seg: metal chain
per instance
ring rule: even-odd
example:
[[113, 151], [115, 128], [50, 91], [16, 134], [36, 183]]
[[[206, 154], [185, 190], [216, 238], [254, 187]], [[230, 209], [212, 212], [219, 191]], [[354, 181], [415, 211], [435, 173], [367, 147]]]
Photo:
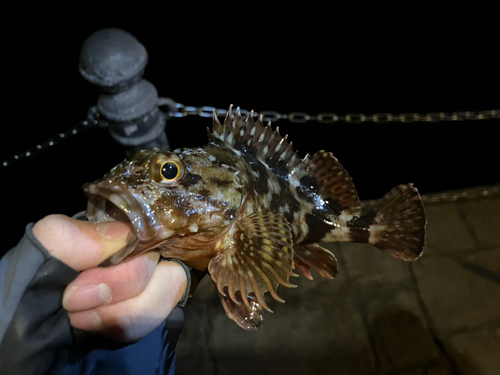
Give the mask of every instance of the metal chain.
[[100, 121], [100, 116], [95, 107], [91, 107], [88, 112], [88, 118], [65, 131], [52, 136], [42, 143], [32, 146], [22, 153], [11, 155], [2, 161], [1, 167], [7, 167], [15, 162], [32, 156], [51, 147], [56, 145], [69, 138], [76, 135], [89, 128], [97, 126], [103, 126]]
[[[483, 198], [491, 198], [500, 196], [500, 184], [494, 184], [496, 185], [485, 186], [442, 192], [421, 195], [422, 202], [426, 205], [432, 204], [445, 203], [468, 200], [473, 200]], [[370, 200], [368, 201], [362, 201], [363, 208], [372, 206], [378, 202], [378, 200]]]
[[[310, 121], [329, 124], [339, 122], [343, 122], [355, 124], [370, 122], [381, 124], [396, 122], [404, 123], [479, 120], [500, 119], [500, 110], [487, 110], [483, 111], [471, 111], [447, 113], [443, 112], [433, 112], [425, 114], [413, 113], [404, 113], [395, 115], [390, 113], [379, 113], [371, 115], [360, 113], [349, 113], [341, 116], [334, 113], [322, 113], [310, 115], [304, 112], [291, 112], [287, 114], [282, 114], [276, 111], [268, 111], [254, 112], [254, 116], [262, 115], [265, 122], [274, 122], [284, 119], [294, 123], [304, 123]], [[7, 167], [17, 161], [34, 155], [63, 141], [79, 133], [88, 128], [96, 126], [107, 127], [108, 123], [102, 118], [95, 107], [91, 107], [88, 112], [88, 118], [64, 132], [54, 135], [44, 142], [31, 147], [24, 152], [8, 157], [1, 162], [1, 167]], [[169, 118], [179, 118], [194, 115], [211, 119], [214, 111], [218, 117], [227, 115], [227, 110], [209, 106], [186, 106], [170, 98], [164, 97], [158, 99], [158, 105], [166, 108], [165, 115]], [[248, 116], [251, 111], [244, 109], [240, 109], [242, 116]]]
[[[283, 114], [275, 111], [268, 111], [254, 112], [254, 116], [258, 116], [262, 114], [265, 122], [269, 121], [274, 122], [284, 119], [294, 123], [304, 123], [310, 121], [316, 121], [320, 123], [329, 123], [343, 122], [355, 124], [367, 122], [371, 122], [379, 124], [392, 123], [433, 122], [479, 120], [500, 119], [500, 109], [496, 110], [472, 111], [453, 112], [451, 113], [443, 112], [433, 112], [425, 114], [415, 113], [404, 113], [400, 114], [380, 113], [369, 115], [361, 113], [350, 113], [343, 115], [339, 115], [335, 113], [330, 113], [308, 114], [304, 112], [291, 112], [287, 114]], [[185, 117], [189, 115], [196, 115], [202, 117], [212, 117], [214, 110], [217, 116], [226, 116], [227, 110], [209, 106], [187, 106], [176, 102], [169, 98], [160, 98], [159, 105], [168, 107], [167, 117], [172, 118], [176, 118]], [[242, 116], [248, 116], [251, 111], [244, 109], [240, 109]]]
[[460, 190], [449, 191], [447, 192], [435, 193], [422, 196], [423, 202], [428, 204], [433, 203], [437, 203], [476, 199], [481, 198], [491, 197], [495, 197], [500, 195], [500, 183], [495, 185], [485, 186]]

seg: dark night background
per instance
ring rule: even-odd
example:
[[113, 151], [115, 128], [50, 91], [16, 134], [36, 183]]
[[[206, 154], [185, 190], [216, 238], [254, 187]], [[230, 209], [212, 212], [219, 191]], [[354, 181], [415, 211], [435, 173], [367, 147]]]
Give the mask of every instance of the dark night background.
[[[96, 103], [99, 91], [78, 74], [79, 49], [90, 34], [102, 28], [113, 27], [124, 29], [136, 37], [148, 50], [149, 60], [144, 77], [155, 85], [159, 93], [187, 105], [205, 105], [226, 108], [232, 103], [247, 109], [292, 112], [379, 113], [476, 111], [500, 108], [498, 85], [498, 26], [487, 17], [494, 14], [494, 9], [450, 9], [418, 8], [410, 5], [388, 8], [354, 6], [349, 10], [332, 5], [327, 8], [291, 6], [284, 2], [262, 8], [255, 5], [225, 10], [166, 2], [162, 7], [139, 3], [126, 9], [100, 6], [73, 9], [21, 6], [3, 14], [2, 31], [2, 132], [0, 138], [0, 159], [21, 151], [85, 119], [87, 109]], [[423, 194], [500, 182], [498, 170], [498, 137], [493, 134], [500, 120], [449, 123], [377, 125], [320, 124], [313, 122], [296, 125], [283, 120], [277, 123], [283, 134], [287, 133], [302, 156], [322, 149], [331, 150], [352, 176], [362, 199], [379, 198], [397, 184], [413, 182]], [[25, 224], [51, 213], [73, 214], [87, 207], [80, 185], [99, 177], [124, 158], [123, 149], [112, 141], [105, 129], [92, 129], [36, 156], [1, 170], [2, 225], [5, 250], [13, 246], [23, 234]], [[206, 142], [205, 127], [211, 125], [211, 120], [192, 116], [167, 122], [167, 135], [173, 148], [200, 145]]]

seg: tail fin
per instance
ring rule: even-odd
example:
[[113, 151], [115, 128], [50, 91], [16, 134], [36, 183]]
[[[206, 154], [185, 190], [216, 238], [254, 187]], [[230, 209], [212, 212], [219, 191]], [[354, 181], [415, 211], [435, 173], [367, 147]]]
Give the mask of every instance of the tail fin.
[[388, 253], [394, 257], [400, 259], [407, 261], [413, 261], [419, 258], [422, 254], [425, 241], [425, 227], [426, 223], [425, 212], [418, 190], [410, 184], [396, 186], [387, 194], [366, 214], [360, 218], [362, 222], [369, 223], [369, 237], [368, 241], [379, 249]]

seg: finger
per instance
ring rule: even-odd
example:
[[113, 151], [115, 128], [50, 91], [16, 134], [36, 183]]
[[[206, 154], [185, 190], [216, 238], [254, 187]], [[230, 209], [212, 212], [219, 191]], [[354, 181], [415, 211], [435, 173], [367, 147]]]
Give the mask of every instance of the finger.
[[111, 255], [125, 247], [129, 241], [134, 238], [131, 223], [115, 222], [96, 223], [80, 221], [73, 219], [63, 215], [49, 215], [36, 223], [32, 230], [34, 235], [49, 252], [53, 256], [57, 258], [69, 266], [78, 271], [98, 266], [101, 263]]
[[163, 322], [182, 297], [185, 291], [187, 284], [185, 271], [178, 263], [163, 261], [155, 269], [149, 283], [142, 293], [135, 297], [115, 304], [105, 305], [86, 311], [69, 313], [71, 326], [87, 331], [100, 333], [106, 336], [129, 342], [138, 340], [150, 333]]
[[63, 307], [70, 312], [87, 310], [104, 304], [115, 303], [132, 298], [140, 294], [146, 287], [159, 260], [159, 252], [148, 252], [148, 253], [121, 264], [107, 268], [94, 268], [83, 271], [74, 281], [67, 286], [63, 298]]

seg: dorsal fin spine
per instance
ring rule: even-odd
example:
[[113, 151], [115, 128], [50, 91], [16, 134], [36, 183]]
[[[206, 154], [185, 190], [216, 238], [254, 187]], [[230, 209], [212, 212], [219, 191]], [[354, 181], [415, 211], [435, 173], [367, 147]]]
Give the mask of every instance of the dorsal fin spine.
[[233, 105], [231, 104], [228, 110], [224, 121], [224, 125], [227, 125], [231, 120], [233, 116], [232, 109]]
[[278, 126], [275, 131], [272, 129], [270, 120], [265, 126], [263, 122], [263, 114], [259, 114], [256, 122], [254, 119], [255, 113], [253, 110], [248, 113], [246, 119], [242, 119], [241, 110], [238, 106], [234, 112], [231, 104], [224, 119], [223, 125], [219, 120], [215, 110], [213, 116], [213, 127], [212, 134], [209, 134], [209, 142], [218, 139], [231, 147], [236, 147], [237, 149], [252, 153], [263, 162], [270, 163], [271, 167], [277, 165], [287, 168], [292, 174], [301, 170], [306, 172], [311, 159], [308, 154], [303, 160], [299, 157], [297, 152], [293, 150], [292, 142], [288, 142], [288, 135], [281, 137]]

